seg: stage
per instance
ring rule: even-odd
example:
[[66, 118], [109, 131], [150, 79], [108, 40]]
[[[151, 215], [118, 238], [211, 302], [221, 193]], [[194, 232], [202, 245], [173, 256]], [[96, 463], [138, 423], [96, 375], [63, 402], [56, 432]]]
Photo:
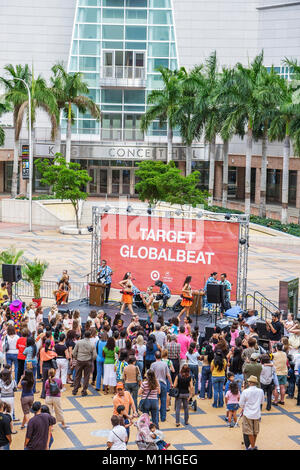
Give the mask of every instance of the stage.
[[[91, 310], [104, 310], [111, 318], [113, 322], [115, 316], [120, 310], [120, 302], [110, 301], [106, 304], [106, 303], [101, 307], [90, 305], [86, 299], [82, 299], [58, 306], [59, 313], [78, 309], [80, 311], [82, 323], [84, 325]], [[191, 325], [192, 329], [197, 325], [200, 333], [204, 333], [206, 326], [214, 326], [212, 316], [205, 313], [198, 315], [191, 315], [192, 323]], [[153, 318], [154, 324], [158, 316], [163, 315], [164, 320], [167, 321], [171, 318], [178, 316], [178, 312], [174, 312], [172, 308], [167, 308], [166, 312], [158, 311], [158, 315], [155, 313]], [[134, 312], [138, 315], [141, 320], [147, 320], [147, 315], [146, 310], [137, 307], [133, 305]], [[129, 311], [125, 309], [125, 315], [122, 316], [126, 328], [129, 324], [131, 319], [131, 315]], [[44, 311], [44, 322], [48, 324], [48, 314], [51, 308], [46, 308]], [[183, 323], [183, 317], [182, 315], [181, 326]]]

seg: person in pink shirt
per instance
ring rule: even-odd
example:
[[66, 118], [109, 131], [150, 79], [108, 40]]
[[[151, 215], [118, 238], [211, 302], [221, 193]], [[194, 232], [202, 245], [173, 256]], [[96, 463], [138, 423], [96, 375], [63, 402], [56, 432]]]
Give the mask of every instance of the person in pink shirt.
[[231, 347], [235, 347], [236, 346], [235, 341], [237, 337], [239, 337], [238, 323], [237, 322], [233, 322], [230, 329], [230, 334], [231, 338], [230, 341], [230, 345]]
[[180, 369], [186, 362], [186, 354], [189, 348], [190, 343], [191, 341], [191, 337], [185, 335], [185, 327], [183, 326], [181, 326], [179, 331], [180, 331], [179, 335], [177, 337], [177, 343], [181, 345], [180, 356]]
[[[237, 382], [232, 381], [229, 386], [229, 389], [225, 395], [225, 402], [227, 406], [228, 414], [228, 426], [230, 427], [234, 427], [234, 425], [237, 421], [237, 411], [239, 408], [239, 404], [240, 394]], [[232, 423], [232, 418], [233, 416], [234, 423]]]

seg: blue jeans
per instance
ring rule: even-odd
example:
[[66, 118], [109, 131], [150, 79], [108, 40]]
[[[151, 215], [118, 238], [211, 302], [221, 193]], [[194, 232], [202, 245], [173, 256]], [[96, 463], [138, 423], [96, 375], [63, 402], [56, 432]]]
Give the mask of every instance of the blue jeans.
[[190, 371], [193, 378], [195, 382], [194, 381], [195, 389], [195, 394], [198, 394], [198, 381], [199, 367], [196, 365], [189, 365]]
[[235, 374], [234, 379], [235, 382], [237, 382], [240, 393], [241, 391], [241, 390], [244, 378], [243, 374]]
[[104, 361], [100, 361], [97, 356], [96, 362], [97, 370], [96, 386], [97, 387], [95, 388], [100, 390], [101, 386], [101, 379], [103, 379], [104, 370], [103, 363], [104, 365]]
[[33, 393], [36, 393], [36, 381], [37, 365], [37, 361], [25, 360], [25, 366], [24, 370], [28, 369], [27, 368], [27, 363], [32, 363], [32, 368], [28, 370], [32, 370], [34, 379], [34, 382]]
[[7, 444], [1, 447], [0, 446], [0, 450], [10, 450], [10, 446], [11, 445]]
[[14, 365], [15, 380], [17, 381], [18, 373], [18, 360], [17, 358], [18, 354], [11, 354], [7, 353], [6, 356], [6, 360], [7, 364], [11, 366], [11, 368], [13, 363]]
[[224, 403], [223, 398], [223, 387], [225, 379], [225, 375], [220, 377], [212, 377], [213, 392], [214, 398], [213, 407], [223, 407]]
[[149, 414], [151, 413], [152, 422], [154, 423], [158, 430], [159, 428], [159, 408], [158, 399], [147, 399], [146, 401], [145, 412]]
[[144, 362], [142, 361], [137, 361], [136, 364], [139, 368], [141, 375], [142, 376], [143, 376], [143, 372]]
[[201, 377], [201, 381], [200, 398], [205, 398], [205, 387], [206, 381], [208, 381], [208, 385], [207, 396], [209, 399], [212, 398], [212, 382], [211, 371], [210, 366], [203, 366], [202, 368]]
[[167, 385], [163, 382], [159, 381], [160, 387], [160, 394], [159, 396], [161, 401], [160, 410], [160, 418], [162, 422], [166, 420], [166, 414], [167, 392]]

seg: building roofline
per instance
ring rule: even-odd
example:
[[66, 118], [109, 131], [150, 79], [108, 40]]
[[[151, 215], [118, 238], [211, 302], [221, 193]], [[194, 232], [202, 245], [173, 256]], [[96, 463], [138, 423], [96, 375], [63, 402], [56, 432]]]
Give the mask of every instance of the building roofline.
[[287, 7], [300, 5], [300, 1], [296, 1], [292, 2], [286, 2], [278, 4], [268, 5], [263, 6], [255, 8], [258, 10], [266, 10], [271, 9], [282, 8]]

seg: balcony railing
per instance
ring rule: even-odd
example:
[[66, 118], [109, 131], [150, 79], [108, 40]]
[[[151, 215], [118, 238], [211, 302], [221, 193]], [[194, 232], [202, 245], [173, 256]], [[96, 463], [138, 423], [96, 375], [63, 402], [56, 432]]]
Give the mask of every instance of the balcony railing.
[[103, 72], [102, 77], [104, 78], [117, 79], [130, 79], [134, 80], [136, 79], [141, 80], [145, 80], [145, 69], [144, 67], [134, 66], [136, 67], [130, 66], [104, 66], [103, 68]]

